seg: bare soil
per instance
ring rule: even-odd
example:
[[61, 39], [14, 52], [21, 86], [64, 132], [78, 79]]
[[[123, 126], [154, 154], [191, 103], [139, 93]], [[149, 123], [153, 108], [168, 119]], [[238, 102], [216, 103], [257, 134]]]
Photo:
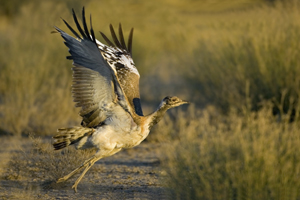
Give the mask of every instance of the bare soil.
[[[0, 172], [2, 175], [0, 178], [0, 199], [167, 199], [167, 192], [163, 185], [163, 173], [160, 162], [161, 145], [145, 142], [138, 146], [132, 149], [123, 150], [115, 155], [98, 161], [87, 173], [79, 184], [77, 194], [71, 188], [79, 174], [67, 181], [63, 183], [57, 183], [54, 181], [44, 180], [40, 178], [30, 177], [30, 176], [17, 179], [8, 178], [7, 172], [12, 158], [16, 159], [15, 155], [20, 152], [29, 151], [31, 141], [27, 138], [1, 137], [0, 154]], [[44, 177], [42, 173], [40, 177]], [[45, 178], [48, 175], [44, 174]], [[28, 166], [21, 166], [25, 168]]]

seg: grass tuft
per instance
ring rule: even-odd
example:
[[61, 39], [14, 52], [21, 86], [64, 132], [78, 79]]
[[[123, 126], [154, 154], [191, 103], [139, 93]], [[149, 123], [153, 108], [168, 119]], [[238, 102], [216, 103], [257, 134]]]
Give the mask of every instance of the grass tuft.
[[50, 141], [48, 140], [43, 141], [40, 137], [34, 137], [34, 135], [30, 133], [31, 147], [29, 152], [20, 151], [15, 154], [12, 158], [8, 166], [8, 170], [7, 172], [6, 179], [13, 180], [19, 180], [30, 179], [41, 184], [42, 182], [47, 183], [53, 182], [66, 175], [82, 164], [84, 160], [91, 156], [95, 153], [95, 149], [85, 150], [77, 150], [71, 147], [66, 148], [60, 151], [54, 151]]
[[235, 110], [231, 110], [226, 118], [220, 115], [216, 115], [213, 109], [205, 109], [197, 119], [185, 119], [190, 122], [184, 129], [180, 129], [175, 123], [175, 130], [179, 130], [178, 135], [180, 139], [170, 143], [166, 146], [167, 158], [164, 162], [167, 175], [167, 180], [166, 184], [171, 190], [171, 199], [238, 199], [299, 199], [300, 195], [299, 191], [300, 187], [299, 176], [300, 178], [300, 154], [298, 150], [300, 143], [299, 123], [291, 123], [284, 121], [280, 121], [272, 115], [272, 110], [271, 103], [265, 105], [260, 111], [242, 115]]

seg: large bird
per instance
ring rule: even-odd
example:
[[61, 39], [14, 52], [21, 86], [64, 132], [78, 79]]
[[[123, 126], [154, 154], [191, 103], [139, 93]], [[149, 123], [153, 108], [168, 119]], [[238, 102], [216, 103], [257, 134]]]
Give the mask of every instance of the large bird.
[[148, 135], [152, 127], [159, 122], [168, 109], [188, 103], [176, 97], [165, 97], [159, 105], [156, 111], [149, 115], [143, 116], [140, 100], [139, 87], [139, 73], [135, 66], [131, 56], [132, 54], [132, 45], [133, 29], [131, 29], [127, 45], [125, 43], [121, 25], [119, 25], [119, 40], [116, 35], [113, 27], [110, 25], [111, 34], [114, 42], [111, 42], [102, 32], [101, 34], [108, 45], [105, 45], [95, 39], [95, 35], [92, 26], [92, 21], [90, 16], [90, 32], [86, 23], [84, 7], [82, 13], [82, 28], [73, 9], [73, 18], [79, 33], [74, 30], [65, 20], [63, 20], [66, 25], [75, 36], [74, 38], [55, 26], [55, 28], [61, 35], [65, 41], [71, 55], [66, 58], [73, 60], [73, 77], [72, 94], [77, 107], [82, 107], [79, 114], [82, 118], [81, 126], [75, 127], [58, 129], [58, 134], [54, 136], [54, 149], [58, 150], [74, 144], [77, 149], [97, 148], [98, 151], [90, 158], [86, 160], [83, 164], [67, 175], [57, 180], [57, 182], [65, 181], [85, 167], [84, 170], [72, 187], [77, 193], [77, 186], [85, 174], [95, 162], [102, 158], [110, 156], [118, 152], [123, 148], [131, 148], [140, 144]]

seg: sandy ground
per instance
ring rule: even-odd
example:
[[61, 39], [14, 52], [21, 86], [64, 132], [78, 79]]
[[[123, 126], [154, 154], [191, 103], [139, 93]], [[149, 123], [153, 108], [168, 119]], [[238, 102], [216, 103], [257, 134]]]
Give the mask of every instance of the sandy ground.
[[159, 156], [161, 145], [144, 142], [139, 146], [132, 149], [124, 150], [111, 157], [100, 160], [88, 171], [78, 186], [78, 193], [75, 193], [71, 188], [78, 175], [63, 183], [49, 182], [32, 178], [17, 180], [5, 179], [5, 175], [9, 166], [9, 162], [13, 154], [21, 150], [24, 151], [28, 150], [30, 141], [31, 140], [22, 138], [18, 139], [5, 137], [1, 137], [0, 154], [0, 172], [2, 175], [0, 181], [0, 199], [167, 199], [167, 194], [166, 189], [162, 186], [163, 178], [163, 173], [160, 166]]

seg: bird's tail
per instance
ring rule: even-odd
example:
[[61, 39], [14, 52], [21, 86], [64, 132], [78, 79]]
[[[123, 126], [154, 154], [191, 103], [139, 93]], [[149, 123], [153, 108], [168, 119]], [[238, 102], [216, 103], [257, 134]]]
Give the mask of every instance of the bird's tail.
[[74, 144], [78, 142], [84, 137], [90, 135], [94, 132], [95, 132], [95, 129], [91, 128], [79, 127], [71, 127], [69, 128], [61, 128], [56, 131], [60, 132], [52, 138], [54, 138], [54, 141], [53, 146], [55, 150], [58, 150], [66, 147], [70, 145]]

